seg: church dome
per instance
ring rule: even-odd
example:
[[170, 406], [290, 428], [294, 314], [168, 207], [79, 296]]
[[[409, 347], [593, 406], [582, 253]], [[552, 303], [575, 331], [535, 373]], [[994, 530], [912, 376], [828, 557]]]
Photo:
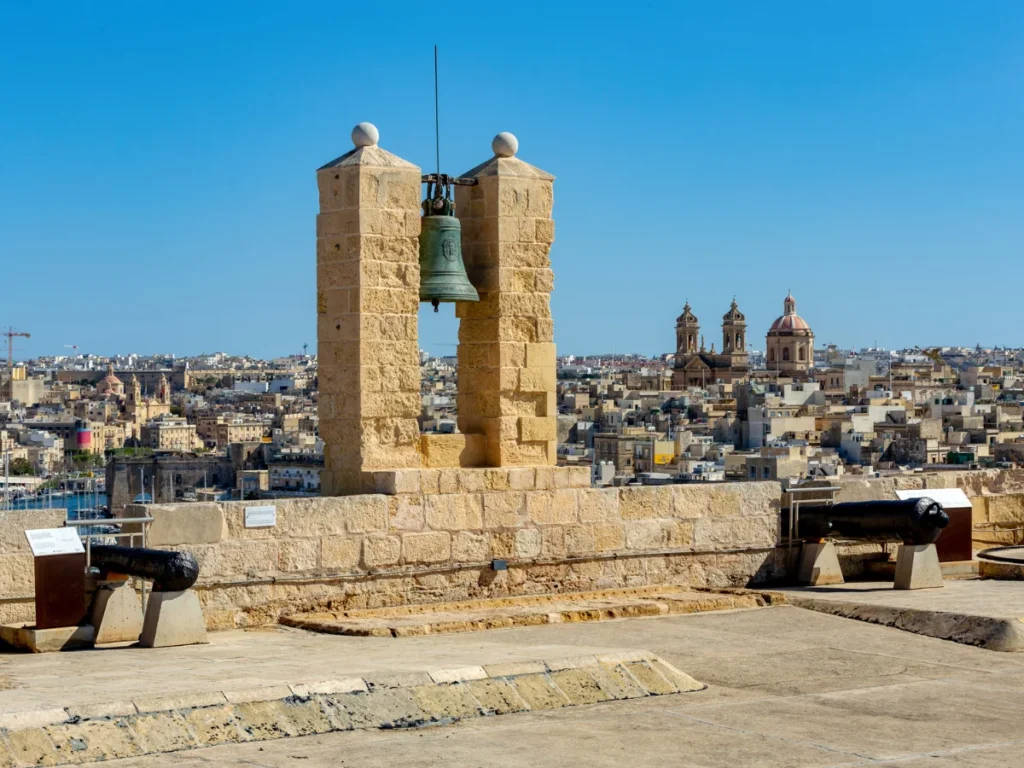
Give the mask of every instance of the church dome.
[[119, 394], [123, 389], [123, 383], [118, 379], [114, 373], [112, 365], [108, 365], [106, 376], [98, 383], [97, 388], [99, 392], [104, 394], [109, 393]]
[[775, 334], [794, 333], [811, 334], [811, 329], [808, 323], [800, 316], [796, 312], [796, 304], [795, 299], [790, 292], [784, 301], [784, 314], [776, 319], [771, 326], [768, 335]]

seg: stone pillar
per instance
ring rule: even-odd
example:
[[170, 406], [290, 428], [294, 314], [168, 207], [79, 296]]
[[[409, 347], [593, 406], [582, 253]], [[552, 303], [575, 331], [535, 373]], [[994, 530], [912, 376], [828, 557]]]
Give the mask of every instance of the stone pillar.
[[321, 212], [317, 219], [317, 279], [319, 414], [320, 435], [325, 442], [325, 469], [322, 475], [322, 495], [359, 494], [365, 487], [365, 473], [386, 469], [420, 467], [418, 416], [421, 408], [417, 316], [419, 301], [420, 168], [378, 147], [376, 127], [362, 122], [351, 133], [356, 148], [317, 170]]
[[554, 237], [553, 206], [553, 176], [514, 157], [519, 145], [512, 134], [501, 133], [492, 141], [493, 158], [462, 175], [479, 180], [476, 186], [456, 186], [456, 213], [463, 226], [463, 254], [471, 280], [480, 293], [480, 303], [457, 302], [456, 314], [460, 319], [458, 355], [458, 419], [461, 432], [485, 434], [487, 466], [554, 465], [556, 461], [555, 351], [550, 303], [553, 278], [548, 254]]

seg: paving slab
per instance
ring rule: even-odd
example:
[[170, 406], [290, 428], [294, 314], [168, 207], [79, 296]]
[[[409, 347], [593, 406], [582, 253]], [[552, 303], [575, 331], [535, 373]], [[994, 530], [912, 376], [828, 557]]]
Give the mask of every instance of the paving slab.
[[895, 627], [907, 631], [996, 651], [1013, 652], [1024, 651], [1024, 582], [982, 579], [967, 580], [946, 580], [942, 588], [915, 590], [895, 590], [890, 582], [851, 582], [840, 585], [775, 589], [789, 604], [834, 615]]

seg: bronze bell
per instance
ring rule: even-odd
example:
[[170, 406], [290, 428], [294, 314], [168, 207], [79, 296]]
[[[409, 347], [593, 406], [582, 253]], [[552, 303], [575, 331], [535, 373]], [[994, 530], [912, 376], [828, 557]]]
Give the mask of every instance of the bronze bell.
[[422, 205], [423, 211], [419, 241], [420, 283], [420, 301], [430, 301], [436, 313], [440, 302], [479, 301], [479, 294], [468, 279], [461, 252], [461, 224], [454, 215], [455, 207], [451, 192], [453, 183], [474, 183], [476, 180], [457, 180], [447, 176], [430, 174], [422, 178], [427, 184], [427, 195]]

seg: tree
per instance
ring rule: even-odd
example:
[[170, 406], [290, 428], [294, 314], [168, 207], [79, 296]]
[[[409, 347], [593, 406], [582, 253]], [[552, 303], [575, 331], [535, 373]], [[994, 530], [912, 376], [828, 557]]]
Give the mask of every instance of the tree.
[[9, 469], [11, 475], [18, 476], [27, 476], [34, 475], [35, 471], [33, 465], [27, 459], [18, 457], [14, 459], [10, 462]]

